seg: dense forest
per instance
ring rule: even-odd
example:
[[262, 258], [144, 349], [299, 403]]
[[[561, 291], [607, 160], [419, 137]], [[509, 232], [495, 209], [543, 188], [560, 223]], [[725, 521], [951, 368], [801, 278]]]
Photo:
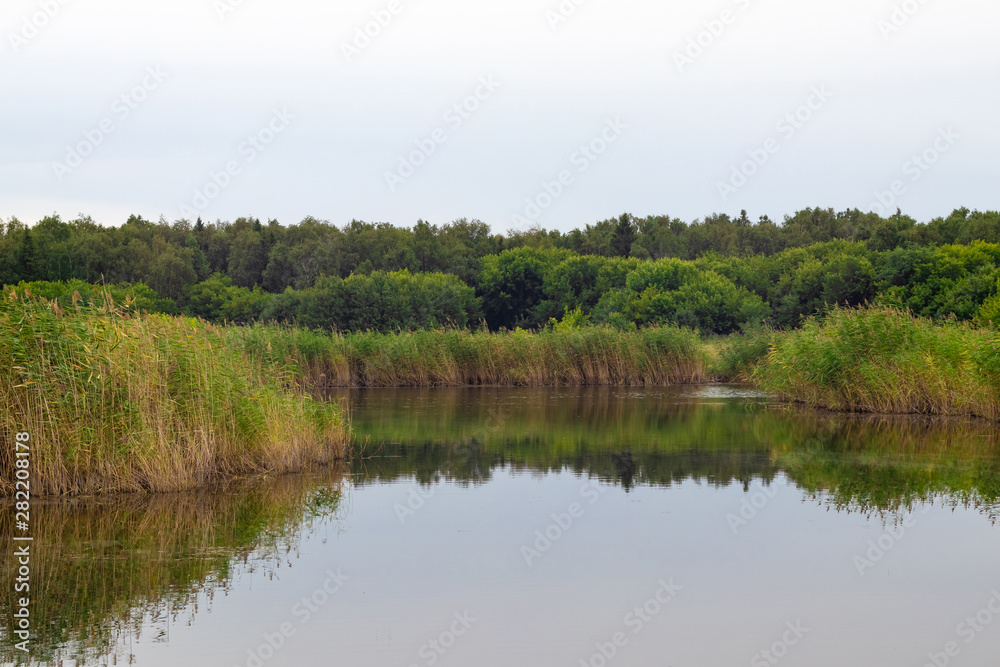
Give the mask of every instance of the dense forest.
[[626, 214], [565, 233], [537, 228], [496, 234], [482, 221], [463, 219], [439, 226], [419, 221], [411, 228], [355, 220], [341, 227], [311, 217], [291, 226], [244, 217], [231, 222], [149, 221], [134, 215], [119, 227], [102, 226], [87, 216], [66, 222], [53, 215], [30, 226], [15, 219], [0, 222], [0, 281], [48, 298], [89, 298], [94, 284], [113, 285], [118, 297], [134, 299], [133, 308], [239, 323], [274, 320], [308, 327], [349, 331], [453, 327], [527, 328], [607, 323], [623, 328], [672, 323], [722, 335], [761, 324], [787, 329], [832, 304], [888, 303], [934, 319], [954, 318], [982, 323], [1000, 320], [1000, 213], [961, 210], [923, 224], [899, 212], [886, 218], [873, 213], [806, 208], [776, 224], [765, 216], [754, 222], [743, 212], [736, 218], [718, 214], [690, 223], [666, 216], [639, 218]]

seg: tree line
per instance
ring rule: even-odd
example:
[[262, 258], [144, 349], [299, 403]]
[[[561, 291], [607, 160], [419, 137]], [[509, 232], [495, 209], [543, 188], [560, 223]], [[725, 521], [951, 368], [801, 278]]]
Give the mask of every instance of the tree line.
[[729, 333], [758, 323], [789, 328], [828, 305], [881, 300], [904, 306], [921, 315], [988, 321], [999, 315], [1000, 212], [959, 210], [922, 224], [898, 211], [894, 216], [816, 208], [798, 212], [778, 224], [764, 216], [753, 223], [744, 211], [735, 219], [721, 213], [690, 223], [666, 216], [639, 218], [626, 214], [566, 232], [536, 228], [496, 234], [482, 221], [463, 219], [439, 226], [420, 221], [410, 228], [354, 220], [342, 227], [310, 217], [292, 226], [245, 217], [231, 222], [149, 221], [133, 215], [120, 227], [103, 227], [87, 216], [66, 222], [52, 215], [30, 226], [13, 219], [0, 223], [0, 283], [32, 283], [39, 295], [67, 299], [75, 292], [87, 299], [88, 284], [114, 284], [145, 310], [190, 314], [214, 321], [277, 320], [314, 328], [381, 330], [487, 325], [491, 328], [536, 328], [556, 321], [575, 326], [590, 322], [632, 327], [671, 322], [713, 333]]

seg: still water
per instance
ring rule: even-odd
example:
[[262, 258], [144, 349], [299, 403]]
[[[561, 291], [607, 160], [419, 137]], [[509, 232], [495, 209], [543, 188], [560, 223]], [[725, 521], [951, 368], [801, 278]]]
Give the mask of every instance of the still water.
[[[32, 661], [36, 663], [246, 667], [324, 665], [397, 667], [508, 666], [939, 665], [983, 666], [1000, 664], [1000, 434], [988, 423], [918, 419], [881, 419], [819, 413], [781, 406], [737, 387], [666, 389], [529, 389], [369, 390], [344, 393], [364, 455], [343, 469], [244, 482], [218, 490], [151, 498], [80, 499], [69, 503], [36, 503]], [[10, 649], [11, 592], [4, 591], [3, 660], [26, 661]], [[14, 563], [4, 556], [5, 581], [13, 581]], [[0, 528], [11, 535], [8, 515]]]

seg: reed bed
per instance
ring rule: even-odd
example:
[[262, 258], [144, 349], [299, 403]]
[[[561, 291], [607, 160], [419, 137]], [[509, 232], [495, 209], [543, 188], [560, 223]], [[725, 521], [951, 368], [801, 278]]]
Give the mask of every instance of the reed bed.
[[[106, 293], [100, 305], [65, 304], [7, 290], [0, 311], [0, 396], [5, 406], [1, 424], [5, 433], [28, 432], [31, 437], [31, 490], [34, 495], [145, 491], [176, 491], [204, 484], [223, 476], [289, 471], [343, 457], [349, 430], [335, 405], [314, 400], [295, 388], [293, 378], [229, 343], [228, 330], [196, 320], [159, 315], [129, 316], [126, 304], [116, 305]], [[0, 495], [13, 494], [14, 447], [0, 449]]]
[[387, 334], [373, 333], [348, 334], [315, 332], [279, 325], [257, 325], [227, 332], [245, 351], [289, 372], [313, 387], [553, 386], [666, 385], [705, 382], [707, 358], [696, 331], [674, 327], [658, 327], [629, 332], [606, 327], [587, 327], [566, 331], [516, 331], [495, 333], [454, 329], [412, 331]]
[[750, 382], [754, 368], [766, 358], [771, 348], [781, 336], [781, 332], [767, 327], [761, 327], [742, 333], [735, 333], [723, 338], [705, 342], [713, 354], [709, 368], [713, 381], [746, 383]]
[[809, 319], [800, 330], [785, 333], [776, 338], [767, 357], [750, 374], [751, 380], [760, 387], [783, 398], [835, 410], [903, 414], [913, 413], [974, 416], [997, 420], [1000, 416], [1000, 337], [995, 330], [976, 328], [968, 324], [951, 321], [936, 323], [888, 306], [867, 306], [858, 309], [835, 308], [822, 319]]

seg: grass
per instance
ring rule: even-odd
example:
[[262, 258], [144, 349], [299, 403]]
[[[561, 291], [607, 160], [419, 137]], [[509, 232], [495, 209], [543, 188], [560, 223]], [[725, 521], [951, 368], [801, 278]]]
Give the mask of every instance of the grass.
[[533, 334], [520, 330], [496, 333], [451, 329], [391, 333], [329, 334], [276, 325], [256, 325], [227, 333], [247, 351], [302, 378], [310, 386], [323, 387], [549, 386], [666, 385], [702, 382], [706, 380], [707, 355], [696, 332], [675, 327], [659, 327], [624, 333], [609, 327], [587, 327], [565, 331], [544, 330]]
[[[784, 399], [835, 410], [881, 413], [959, 415], [1000, 419], [1000, 337], [995, 330], [954, 322], [934, 323], [890, 307], [836, 308], [789, 333], [762, 329], [723, 339], [702, 340], [694, 330], [667, 326], [628, 331], [598, 326], [559, 330], [489, 332], [454, 329], [348, 334], [314, 331], [285, 325], [219, 326], [188, 318], [136, 314], [132, 303], [115, 304], [107, 291], [65, 304], [31, 295], [29, 290], [6, 289], [0, 307], [0, 398], [7, 407], [1, 421], [6, 433], [31, 433], [32, 491], [37, 495], [140, 491], [177, 491], [225, 477], [265, 472], [286, 472], [343, 457], [350, 430], [336, 405], [306, 396], [303, 387], [590, 386], [663, 386], [723, 380], [749, 382]], [[0, 495], [13, 495], [13, 446], [0, 450]]]
[[752, 371], [760, 362], [766, 358], [772, 346], [780, 336], [780, 332], [772, 329], [760, 327], [742, 334], [733, 334], [723, 338], [705, 341], [711, 352], [709, 371], [712, 378], [717, 381], [750, 383]]
[[755, 366], [748, 376], [754, 384], [783, 398], [834, 410], [903, 414], [911, 413], [974, 416], [995, 420], [1000, 418], [1000, 337], [995, 330], [952, 321], [936, 323], [887, 306], [869, 306], [856, 309], [835, 308], [822, 319], [810, 319], [798, 330], [782, 334], [773, 341], [767, 357]]
[[[31, 490], [34, 495], [143, 491], [175, 491], [201, 485], [224, 476], [297, 470], [308, 464], [342, 458], [348, 438], [347, 424], [334, 405], [309, 398], [293, 387], [295, 378], [265, 365], [259, 358], [231, 345], [231, 331], [196, 320], [162, 315], [132, 316], [106, 294], [101, 305], [62, 304], [7, 289], [0, 312], [0, 398], [5, 406], [0, 422], [5, 433], [28, 432], [31, 438]], [[0, 495], [13, 495], [14, 448], [12, 444], [0, 450]]]

